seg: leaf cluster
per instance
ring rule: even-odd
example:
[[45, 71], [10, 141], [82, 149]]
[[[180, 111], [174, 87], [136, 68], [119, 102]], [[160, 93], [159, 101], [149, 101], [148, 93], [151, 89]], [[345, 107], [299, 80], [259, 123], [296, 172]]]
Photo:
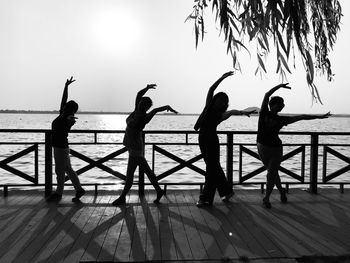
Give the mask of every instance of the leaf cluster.
[[231, 53], [234, 69], [242, 70], [237, 56], [242, 48], [248, 51], [245, 40], [256, 43], [257, 66], [256, 73], [262, 74], [267, 72], [264, 62], [271, 49], [268, 43], [272, 43], [276, 49], [276, 73], [280, 74], [283, 82], [286, 77], [286, 72], [292, 73], [289, 66], [292, 62], [295, 68], [295, 46], [300, 53], [306, 73], [306, 79], [312, 95], [313, 99], [322, 103], [314, 81], [315, 70], [321, 74], [326, 75], [328, 80], [332, 80], [333, 76], [329, 54], [335, 43], [340, 24], [342, 14], [341, 6], [338, 0], [221, 0], [194, 0], [193, 10], [186, 20], [194, 20], [195, 42], [197, 48], [199, 39], [203, 41], [205, 33], [204, 10], [211, 7], [227, 45], [227, 53]]

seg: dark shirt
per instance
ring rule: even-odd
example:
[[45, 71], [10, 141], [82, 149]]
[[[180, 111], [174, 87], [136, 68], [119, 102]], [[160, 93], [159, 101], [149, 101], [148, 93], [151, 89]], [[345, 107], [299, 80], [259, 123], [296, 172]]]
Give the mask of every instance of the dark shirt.
[[200, 135], [209, 136], [216, 136], [217, 128], [221, 121], [221, 117], [222, 113], [221, 112], [213, 111], [211, 107], [207, 107], [209, 108], [205, 109], [197, 121], [196, 126], [195, 124], [195, 129], [199, 129], [199, 133]]
[[274, 147], [283, 145], [282, 144], [282, 142], [278, 135], [281, 128], [284, 126], [288, 125], [290, 117], [284, 116], [279, 116], [278, 114], [274, 114], [272, 113], [268, 110], [262, 110], [259, 114], [257, 142], [262, 144], [265, 145]]
[[127, 125], [124, 136], [123, 143], [127, 148], [135, 150], [139, 150], [143, 149], [143, 144], [144, 144], [142, 136], [142, 132], [145, 126], [148, 122], [146, 113], [139, 113], [135, 111], [130, 114], [126, 120]]
[[68, 148], [68, 133], [70, 130], [73, 124], [69, 124], [67, 119], [62, 116], [63, 115], [59, 115], [52, 123], [52, 146], [60, 148]]

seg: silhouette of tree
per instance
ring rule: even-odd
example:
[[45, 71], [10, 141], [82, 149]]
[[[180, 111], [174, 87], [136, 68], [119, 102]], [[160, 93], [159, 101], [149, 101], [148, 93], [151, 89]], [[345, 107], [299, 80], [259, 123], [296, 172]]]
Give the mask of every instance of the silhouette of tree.
[[[223, 0], [195, 0], [193, 10], [186, 20], [194, 20], [195, 42], [197, 48], [199, 39], [204, 39], [205, 31], [204, 11], [209, 8], [210, 2], [212, 10], [220, 27], [220, 31], [224, 36], [227, 47], [227, 53], [231, 54], [233, 61], [233, 67], [241, 71], [238, 54], [242, 48], [250, 52], [246, 46], [247, 38], [250, 42], [255, 41], [256, 45], [257, 67], [255, 74], [263, 74], [267, 72], [264, 61], [271, 50], [269, 43], [273, 43], [276, 50], [277, 73], [281, 75], [283, 81], [286, 77], [286, 70], [291, 74], [290, 67], [291, 62], [295, 66], [295, 42], [300, 54], [306, 73], [306, 79], [311, 91], [312, 98], [322, 103], [317, 88], [314, 83], [314, 69], [322, 75], [327, 75], [327, 79], [331, 81], [333, 76], [329, 54], [335, 43], [337, 34], [340, 28], [341, 6], [338, 0]], [[313, 50], [314, 54], [310, 55]]]

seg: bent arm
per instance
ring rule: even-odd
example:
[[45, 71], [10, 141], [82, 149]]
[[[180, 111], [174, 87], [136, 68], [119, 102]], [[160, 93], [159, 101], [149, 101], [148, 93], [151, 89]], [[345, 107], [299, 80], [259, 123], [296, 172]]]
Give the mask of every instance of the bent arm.
[[164, 106], [156, 108], [155, 108], [147, 114], [147, 119], [146, 117], [147, 123], [159, 112], [168, 111], [175, 113], [176, 115], [178, 112], [173, 109], [173, 108], [168, 105]]
[[281, 88], [292, 89], [288, 86], [286, 86], [290, 83], [286, 83], [284, 84], [280, 84], [274, 87], [267, 92], [265, 93], [261, 106], [261, 110], [268, 110], [268, 103], [271, 96], [274, 92]]
[[208, 106], [214, 95], [214, 92], [219, 85], [223, 80], [229, 76], [233, 75], [233, 73], [234, 72], [230, 71], [221, 76], [217, 81], [215, 81], [209, 89], [207, 95], [206, 99], [206, 103], [205, 106]]
[[332, 115], [330, 113], [329, 111], [328, 113], [320, 115], [311, 115], [305, 114], [293, 116], [289, 117], [288, 124], [294, 123], [298, 121], [304, 120], [308, 120], [321, 119], [327, 118]]
[[141, 99], [146, 93], [149, 89], [155, 89], [156, 85], [157, 84], [148, 84], [145, 88], [141, 89], [137, 94], [135, 102], [135, 109], [136, 109]]

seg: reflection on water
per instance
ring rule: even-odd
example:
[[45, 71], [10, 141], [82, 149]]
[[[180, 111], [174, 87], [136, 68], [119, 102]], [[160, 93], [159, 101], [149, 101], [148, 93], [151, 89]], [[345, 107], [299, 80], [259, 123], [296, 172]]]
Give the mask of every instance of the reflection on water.
[[[0, 127], [8, 129], [50, 129], [51, 121], [57, 116], [54, 114], [0, 114]], [[124, 130], [126, 115], [78, 114], [78, 120], [73, 129], [102, 130]], [[303, 121], [287, 126], [283, 131], [350, 132], [350, 118], [331, 118], [323, 120]], [[71, 148], [94, 160], [98, 160], [122, 147], [121, 143], [123, 138], [123, 134], [98, 134], [97, 141], [105, 143], [113, 143], [104, 145], [72, 145]], [[35, 133], [0, 133], [0, 142], [28, 142], [28, 145], [8, 145], [0, 144], [0, 161], [12, 155], [29, 147], [31, 142], [44, 142], [44, 135]], [[192, 130], [198, 116], [165, 116], [159, 115], [154, 118], [148, 126], [146, 126], [147, 130]], [[255, 131], [257, 126], [257, 116], [248, 117], [239, 116], [231, 118], [219, 126], [218, 130], [241, 131]], [[176, 167], [179, 163], [159, 153], [152, 154], [152, 146], [148, 145], [146, 149], [146, 157], [151, 166], [153, 158], [155, 162], [154, 168], [155, 174], [160, 175], [171, 168]], [[83, 183], [118, 183], [119, 179], [96, 167], [80, 176]], [[203, 182], [203, 176], [188, 168], [183, 168], [160, 182], [180, 182], [184, 183]], [[200, 153], [197, 145], [190, 146], [172, 145], [158, 145], [160, 147], [184, 160], [189, 160]], [[34, 176], [34, 152], [9, 163], [12, 167]], [[150, 134], [146, 136], [147, 143], [160, 143], [179, 142], [184, 143], [186, 139], [185, 135]], [[126, 174], [127, 158], [127, 153], [125, 153], [103, 164], [123, 174]], [[261, 166], [260, 161], [247, 154], [243, 154], [243, 175], [253, 171]], [[2, 169], [0, 175], [0, 184], [24, 184], [28, 182]], [[310, 136], [305, 135], [295, 136], [282, 134], [281, 139], [288, 144], [310, 144]], [[284, 167], [300, 175], [301, 163], [301, 153], [283, 162]], [[348, 165], [335, 156], [327, 154], [327, 174]], [[349, 136], [330, 136], [320, 136], [319, 143], [350, 144]], [[256, 135], [235, 135], [234, 140], [236, 144], [243, 143], [254, 144], [246, 147], [256, 152], [255, 141]], [[94, 142], [94, 134], [74, 134], [69, 135], [70, 142]], [[234, 146], [233, 167], [234, 182], [238, 182], [239, 160], [238, 146]], [[44, 166], [44, 146], [39, 145], [39, 181], [43, 184]], [[72, 156], [72, 165], [77, 171], [88, 164]], [[350, 147], [338, 146], [332, 148], [346, 156], [350, 156]], [[222, 167], [226, 170], [226, 149], [223, 145], [221, 149], [221, 157]], [[306, 147], [305, 170], [308, 177], [310, 147]], [[322, 166], [323, 151], [320, 147], [319, 154], [319, 176], [322, 177]], [[265, 181], [265, 172], [248, 181]], [[350, 181], [350, 173], [348, 172], [335, 180]], [[197, 134], [188, 136], [188, 143], [197, 143]], [[205, 170], [204, 161], [200, 160], [193, 165]], [[283, 153], [287, 153], [297, 148], [297, 146], [286, 146]], [[284, 181], [296, 182], [295, 180], [281, 173]], [[220, 141], [225, 144], [226, 140], [225, 135], [220, 135]]]

